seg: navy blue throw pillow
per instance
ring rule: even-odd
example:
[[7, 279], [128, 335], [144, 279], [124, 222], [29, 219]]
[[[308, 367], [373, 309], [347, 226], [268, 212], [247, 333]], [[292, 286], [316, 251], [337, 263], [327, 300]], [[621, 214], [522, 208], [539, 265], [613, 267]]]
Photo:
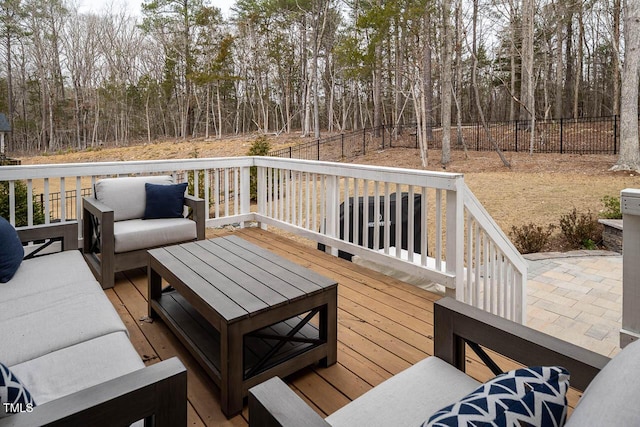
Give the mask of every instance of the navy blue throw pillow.
[[510, 427], [515, 426], [560, 427], [565, 423], [567, 412], [567, 401], [566, 394], [569, 387], [569, 372], [561, 367], [529, 367], [515, 370], [502, 374], [483, 384], [467, 396], [435, 413], [421, 427], [458, 427], [477, 426]]
[[24, 250], [22, 244], [14, 227], [4, 218], [0, 216], [0, 283], [6, 283], [12, 278], [22, 262], [24, 255]]
[[183, 217], [184, 195], [187, 187], [187, 183], [176, 184], [172, 185], [164, 185], [145, 183], [146, 197], [146, 204], [145, 208], [144, 219], [175, 218], [179, 218]]
[[13, 373], [8, 367], [0, 362], [0, 419], [12, 414], [20, 412], [30, 412], [36, 405], [34, 400], [27, 389]]

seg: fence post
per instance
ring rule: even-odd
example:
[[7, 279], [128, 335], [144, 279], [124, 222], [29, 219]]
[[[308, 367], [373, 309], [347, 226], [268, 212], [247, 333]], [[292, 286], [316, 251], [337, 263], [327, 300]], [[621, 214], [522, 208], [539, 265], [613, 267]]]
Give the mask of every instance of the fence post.
[[290, 146], [289, 149], [289, 157], [291, 160], [292, 156], [292, 146]]
[[320, 139], [318, 139], [317, 142], [317, 159], [319, 162], [320, 158]]
[[563, 118], [560, 118], [560, 154], [563, 154], [563, 143], [564, 131], [563, 122]]
[[617, 154], [617, 115], [614, 115], [614, 128], [613, 126], [614, 133], [613, 131], [614, 139], [614, 154]]
[[363, 145], [363, 155], [366, 155], [366, 128], [367, 127], [363, 128], [363, 141], [362, 139]]

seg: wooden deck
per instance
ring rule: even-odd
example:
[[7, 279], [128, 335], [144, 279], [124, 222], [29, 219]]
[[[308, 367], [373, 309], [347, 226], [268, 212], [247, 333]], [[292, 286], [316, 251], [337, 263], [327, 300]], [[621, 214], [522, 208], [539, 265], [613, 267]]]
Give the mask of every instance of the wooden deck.
[[[309, 246], [257, 228], [249, 228], [234, 232], [239, 236], [316, 272], [335, 279], [338, 283], [338, 363], [328, 368], [309, 367], [286, 379], [292, 388], [323, 416], [330, 414], [381, 382], [433, 353], [433, 304], [440, 296], [401, 282], [338, 258], [327, 255]], [[242, 414], [229, 420], [221, 413], [218, 389], [178, 340], [160, 320], [152, 323], [147, 320], [147, 279], [145, 270], [138, 270], [118, 275], [115, 287], [106, 292], [130, 331], [131, 340], [146, 364], [151, 364], [177, 355], [188, 369], [188, 425], [199, 426], [247, 425], [248, 413], [246, 404]], [[484, 365], [470, 356], [467, 372], [483, 381], [492, 376]], [[569, 399], [574, 405], [577, 395]]]

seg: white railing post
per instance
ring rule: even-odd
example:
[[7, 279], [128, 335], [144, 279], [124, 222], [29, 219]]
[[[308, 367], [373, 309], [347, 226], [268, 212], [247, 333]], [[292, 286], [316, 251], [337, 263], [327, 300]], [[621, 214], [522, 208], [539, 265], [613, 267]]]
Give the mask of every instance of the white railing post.
[[[250, 179], [251, 179], [249, 166], [245, 166], [240, 168], [240, 184], [241, 188], [240, 193], [240, 214], [242, 215], [250, 213], [250, 203], [251, 199], [250, 188]], [[240, 226], [244, 229], [244, 221], [241, 221]], [[238, 214], [235, 211], [234, 214]]]
[[455, 186], [455, 190], [446, 191], [446, 273], [455, 274], [455, 298], [461, 301], [465, 301], [464, 284], [464, 203], [463, 182], [461, 177], [456, 179]]
[[[264, 167], [257, 167], [257, 210], [260, 215], [264, 216], [268, 216], [267, 205], [268, 201], [270, 192], [267, 180], [267, 169]], [[259, 225], [262, 230], [267, 230], [267, 225], [261, 221]]]
[[640, 338], [640, 283], [640, 189], [623, 189], [621, 193], [621, 209], [623, 216], [623, 292], [622, 315], [622, 327], [620, 333], [620, 347], [624, 347], [628, 344]]
[[[326, 180], [325, 203], [326, 208], [325, 212], [326, 222], [325, 234], [330, 237], [337, 238], [339, 235], [339, 221], [338, 202], [339, 194], [338, 177], [334, 175], [330, 176], [327, 176]], [[336, 257], [338, 254], [338, 249], [334, 247], [329, 247], [329, 252]]]

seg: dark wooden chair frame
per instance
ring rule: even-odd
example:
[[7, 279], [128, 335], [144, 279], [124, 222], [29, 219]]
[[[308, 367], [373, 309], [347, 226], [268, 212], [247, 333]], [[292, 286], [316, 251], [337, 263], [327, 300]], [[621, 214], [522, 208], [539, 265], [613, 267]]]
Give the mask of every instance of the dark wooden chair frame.
[[[604, 356], [546, 334], [475, 308], [450, 298], [444, 298], [434, 303], [434, 355], [438, 357], [464, 372], [467, 343], [472, 343], [495, 352], [525, 366], [564, 366], [571, 374], [571, 386], [583, 392], [591, 381], [610, 359]], [[279, 378], [275, 377], [249, 390], [249, 425], [255, 427], [294, 426], [305, 427], [328, 427], [329, 425]], [[481, 350], [481, 358], [490, 357]]]
[[[94, 274], [105, 290], [114, 286], [114, 274], [118, 272], [146, 266], [148, 261], [147, 250], [153, 248], [148, 248], [122, 253], [115, 253], [114, 228], [114, 210], [93, 197], [84, 197], [83, 202], [83, 251], [86, 260]], [[197, 232], [197, 240], [205, 239], [205, 200], [187, 194], [184, 205], [190, 208], [190, 218], [196, 222]]]
[[[63, 426], [69, 425], [82, 426], [99, 426], [128, 425], [140, 420], [145, 419], [145, 426], [167, 427], [187, 425], [187, 374], [186, 369], [179, 359], [174, 357], [131, 373], [35, 407], [32, 412], [24, 412], [0, 419], [0, 427]], [[18, 234], [23, 242], [40, 241], [54, 239], [62, 241], [62, 250], [78, 250], [78, 225], [75, 221], [27, 228], [18, 228]]]

